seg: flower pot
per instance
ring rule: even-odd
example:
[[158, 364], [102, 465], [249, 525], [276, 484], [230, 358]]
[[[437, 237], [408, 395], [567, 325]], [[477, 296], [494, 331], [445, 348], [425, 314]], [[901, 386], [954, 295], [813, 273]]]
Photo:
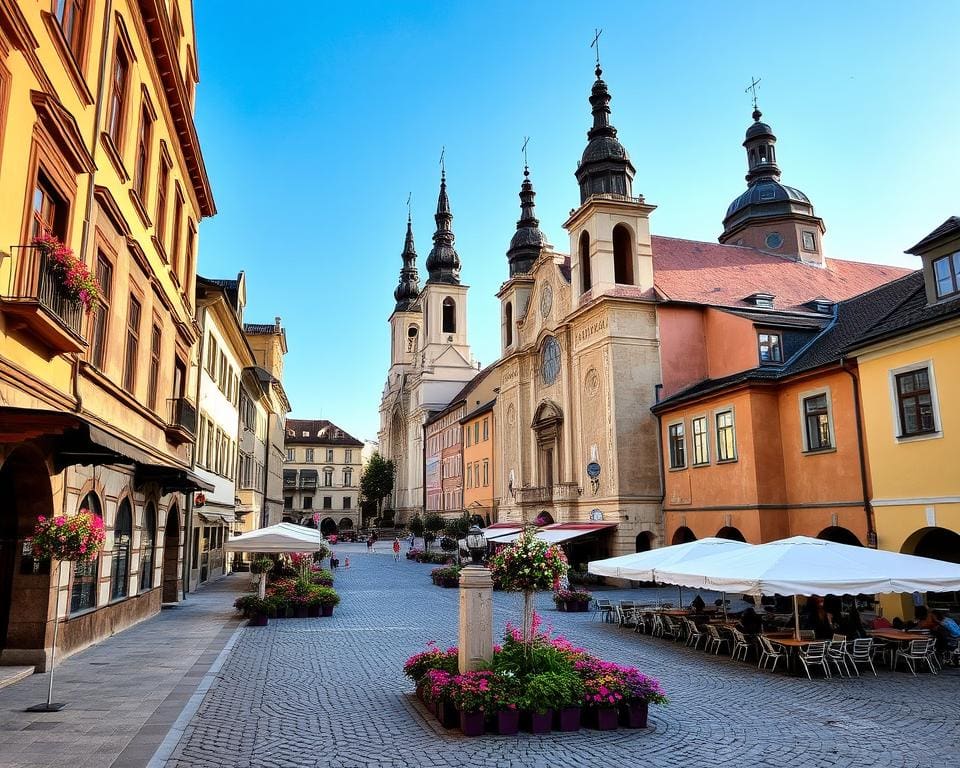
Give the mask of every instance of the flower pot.
[[464, 735], [468, 737], [474, 737], [483, 735], [485, 730], [485, 715], [483, 711], [469, 712], [460, 711], [460, 727]]
[[510, 709], [506, 710], [501, 710], [496, 713], [496, 725], [497, 733], [501, 735], [516, 735], [519, 730], [520, 711], [515, 709]]
[[648, 717], [648, 701], [637, 700], [624, 703], [620, 708], [620, 724], [628, 728], [646, 728]]
[[334, 605], [322, 605], [320, 608], [320, 616], [325, 617], [332, 617], [334, 610]]
[[438, 705], [438, 718], [443, 726], [448, 729], [456, 727], [460, 725], [460, 714], [454, 705], [449, 700], [442, 700]]
[[589, 607], [589, 601], [578, 601], [572, 604], [572, 608], [568, 609], [577, 612], [584, 612], [588, 611]]
[[250, 617], [248, 624], [248, 626], [253, 627], [263, 627], [268, 625], [268, 618], [266, 614], [257, 614]]
[[316, 618], [320, 616], [322, 607], [318, 604], [312, 604], [307, 606], [307, 616], [310, 618]]
[[307, 606], [302, 604], [297, 604], [294, 609], [294, 618], [307, 618], [308, 614]]
[[565, 602], [559, 602], [556, 604], [559, 611], [567, 611], [568, 609], [568, 603], [564, 601]]
[[614, 730], [618, 727], [619, 719], [619, 710], [615, 707], [597, 707], [592, 709], [590, 716], [590, 726], [595, 729], [600, 730]]
[[563, 732], [571, 732], [578, 731], [581, 726], [581, 707], [565, 707], [555, 710], [554, 729]]
[[544, 712], [528, 712], [527, 715], [526, 729], [533, 734], [537, 734], [550, 733], [553, 719], [553, 710], [549, 709]]

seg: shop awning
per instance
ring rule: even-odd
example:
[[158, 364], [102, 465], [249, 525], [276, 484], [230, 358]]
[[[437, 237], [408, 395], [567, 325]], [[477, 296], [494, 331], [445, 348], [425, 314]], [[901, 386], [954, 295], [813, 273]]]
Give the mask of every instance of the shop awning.
[[[596, 533], [602, 532], [616, 528], [617, 523], [564, 523], [552, 524], [539, 529], [535, 534], [536, 538], [551, 544], [562, 543], [577, 538]], [[522, 531], [518, 530], [504, 535], [497, 535], [491, 539], [488, 535], [488, 540], [499, 544], [516, 542]]]
[[200, 517], [212, 524], [231, 524], [235, 522], [235, 516], [232, 510], [216, 510], [205, 507], [197, 510]]
[[230, 539], [224, 543], [224, 549], [230, 551], [253, 552], [272, 552], [276, 553], [291, 552], [311, 552], [317, 549], [323, 537], [318, 530], [289, 523], [280, 523], [269, 527], [252, 531]]

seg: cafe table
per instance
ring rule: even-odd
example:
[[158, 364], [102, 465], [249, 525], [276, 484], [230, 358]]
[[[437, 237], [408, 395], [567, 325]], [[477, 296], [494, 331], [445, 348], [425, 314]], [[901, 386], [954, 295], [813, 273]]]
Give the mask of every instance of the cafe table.
[[787, 656], [787, 665], [788, 671], [795, 673], [797, 668], [796, 662], [801, 648], [816, 642], [823, 642], [816, 639], [799, 639], [795, 637], [793, 632], [786, 633], [774, 632], [772, 633], [763, 633], [773, 644], [781, 646], [784, 650]]
[[[893, 628], [882, 628], [884, 629], [868, 630], [867, 634], [873, 638], [886, 641], [890, 645], [896, 645], [897, 649], [902, 648], [908, 643], [915, 640], [924, 640], [930, 637], [929, 632], [925, 631], [906, 631]], [[895, 653], [891, 652], [888, 664], [891, 669], [895, 666]], [[881, 643], [881, 654], [885, 659], [887, 654], [883, 652]]]

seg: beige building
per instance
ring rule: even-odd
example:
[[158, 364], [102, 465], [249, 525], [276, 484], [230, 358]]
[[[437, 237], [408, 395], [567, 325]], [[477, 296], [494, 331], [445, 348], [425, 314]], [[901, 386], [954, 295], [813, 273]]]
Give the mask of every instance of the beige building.
[[286, 457], [283, 470], [284, 520], [315, 526], [315, 518], [325, 536], [361, 528], [359, 496], [363, 443], [327, 420], [288, 419], [286, 423]]
[[[162, 601], [176, 601], [181, 593], [186, 495], [211, 488], [190, 471], [196, 427], [195, 354], [200, 331], [195, 318], [194, 291], [198, 223], [216, 212], [192, 116], [198, 65], [190, 1], [115, 0], [108, 15], [102, 3], [0, 2], [0, 426], [0, 637], [0, 663], [47, 664], [55, 620], [61, 619], [57, 652], [70, 653], [158, 612]], [[57, 569], [30, 557], [29, 539], [38, 515], [73, 515], [82, 507], [102, 515], [108, 532], [105, 550], [92, 566]], [[100, 282], [94, 296], [72, 287], [36, 238], [46, 233], [58, 239]]]

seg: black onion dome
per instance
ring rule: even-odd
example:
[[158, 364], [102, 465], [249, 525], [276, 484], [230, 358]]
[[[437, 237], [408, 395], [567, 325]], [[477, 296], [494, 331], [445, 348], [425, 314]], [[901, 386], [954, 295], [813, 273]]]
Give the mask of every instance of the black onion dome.
[[766, 180], [756, 182], [730, 204], [727, 210], [726, 217], [730, 217], [740, 210], [749, 206], [781, 205], [785, 203], [813, 209], [809, 199], [802, 191], [773, 180]]
[[596, 76], [589, 100], [592, 107], [593, 125], [587, 134], [588, 143], [583, 152], [580, 163], [575, 174], [580, 186], [582, 203], [594, 194], [609, 194], [628, 197], [632, 195], [632, 180], [636, 172], [626, 150], [617, 138], [617, 130], [610, 122], [610, 106], [611, 97], [606, 82], [601, 78], [602, 70], [597, 65]]
[[395, 311], [407, 311], [411, 309], [420, 293], [418, 272], [416, 266], [416, 254], [412, 229], [412, 222], [408, 215], [407, 231], [402, 255], [403, 265], [400, 272], [399, 284], [393, 293], [396, 301]]
[[460, 284], [459, 278], [461, 263], [458, 255], [453, 245], [455, 240], [452, 228], [452, 215], [446, 189], [445, 172], [441, 176], [441, 182], [437, 210], [435, 218], [437, 228], [433, 236], [433, 246], [426, 260], [426, 265], [428, 272], [428, 283], [437, 283]]
[[511, 240], [507, 253], [511, 277], [529, 272], [532, 266], [539, 257], [543, 246], [547, 244], [547, 240], [539, 228], [539, 221], [535, 214], [535, 192], [529, 177], [529, 169], [525, 167], [524, 172], [524, 178], [519, 195], [521, 202], [521, 217], [517, 223], [517, 229]]

